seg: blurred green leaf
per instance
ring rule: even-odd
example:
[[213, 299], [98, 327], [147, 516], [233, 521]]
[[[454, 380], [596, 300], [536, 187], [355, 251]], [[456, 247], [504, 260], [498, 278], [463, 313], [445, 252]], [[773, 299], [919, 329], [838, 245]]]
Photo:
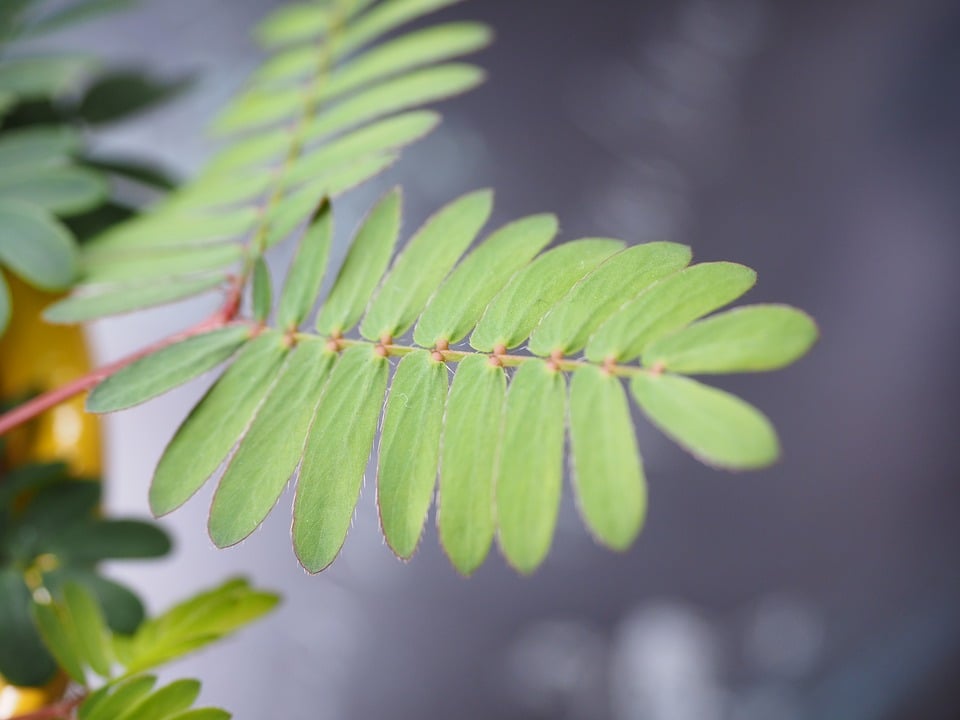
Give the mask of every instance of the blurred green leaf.
[[23, 686], [37, 686], [47, 683], [56, 672], [57, 666], [40, 637], [31, 616], [31, 595], [20, 573], [13, 569], [0, 566], [0, 672], [8, 682]]
[[76, 682], [85, 686], [86, 682], [83, 657], [76, 626], [67, 609], [63, 605], [33, 602], [31, 606], [31, 613], [46, 646], [51, 651], [59, 666]]
[[101, 76], [88, 88], [77, 110], [77, 114], [87, 122], [93, 124], [101, 124], [124, 120], [135, 115], [149, 110], [172, 99], [188, 90], [193, 84], [193, 78], [160, 79], [151, 77], [144, 71], [130, 70], [125, 69]]
[[31, 204], [57, 214], [68, 215], [90, 210], [106, 199], [108, 190], [105, 182], [99, 174], [87, 168], [68, 166], [47, 166], [7, 173], [0, 168], [0, 202], [9, 201], [18, 201]]
[[35, 168], [61, 164], [66, 162], [79, 151], [82, 145], [82, 138], [76, 130], [64, 125], [31, 127], [5, 132], [0, 137], [0, 176], [10, 176], [17, 177], [19, 172]]
[[96, 673], [104, 678], [110, 678], [113, 662], [108, 633], [101, 610], [96, 600], [83, 586], [73, 583], [67, 583], [63, 589], [64, 600], [75, 626], [83, 660]]
[[76, 248], [66, 228], [41, 208], [22, 202], [0, 198], [0, 263], [28, 282], [42, 289], [53, 290], [68, 287], [73, 280], [76, 270]]

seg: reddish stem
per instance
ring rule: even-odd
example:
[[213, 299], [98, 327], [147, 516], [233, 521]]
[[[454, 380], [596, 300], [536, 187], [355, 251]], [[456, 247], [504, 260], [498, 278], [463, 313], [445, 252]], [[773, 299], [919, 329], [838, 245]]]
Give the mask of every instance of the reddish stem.
[[78, 395], [91, 389], [105, 379], [138, 360], [154, 353], [168, 346], [193, 336], [229, 325], [235, 318], [239, 310], [242, 285], [235, 283], [229, 292], [224, 305], [208, 319], [182, 332], [159, 341], [119, 360], [99, 368], [69, 383], [37, 396], [8, 412], [0, 416], [0, 436], [46, 411]]

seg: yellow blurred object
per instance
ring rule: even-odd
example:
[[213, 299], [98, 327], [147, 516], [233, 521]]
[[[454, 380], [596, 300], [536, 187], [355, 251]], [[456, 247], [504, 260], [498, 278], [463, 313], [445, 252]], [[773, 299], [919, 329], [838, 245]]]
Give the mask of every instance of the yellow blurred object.
[[[6, 275], [13, 299], [13, 314], [9, 327], [0, 340], [0, 399], [12, 401], [59, 387], [88, 373], [90, 369], [88, 347], [80, 327], [51, 325], [44, 322], [41, 315], [43, 309], [57, 299], [57, 295], [36, 290], [14, 277]], [[101, 474], [101, 441], [99, 420], [84, 411], [85, 395], [73, 398], [8, 434], [4, 460], [11, 467], [31, 462], [65, 461], [74, 476], [97, 477]]]
[[[6, 401], [15, 401], [59, 387], [86, 374], [90, 369], [90, 357], [82, 329], [72, 326], [58, 326], [45, 323], [41, 316], [42, 310], [59, 296], [33, 289], [15, 277], [4, 275], [12, 294], [13, 314], [9, 327], [0, 340], [0, 398]], [[7, 434], [2, 464], [12, 467], [32, 462], [66, 461], [72, 476], [88, 478], [99, 477], [102, 468], [100, 424], [98, 418], [84, 412], [84, 396], [79, 396], [49, 411]], [[62, 671], [47, 685], [35, 689], [11, 686], [0, 675], [0, 720], [39, 710], [61, 699], [69, 682]]]

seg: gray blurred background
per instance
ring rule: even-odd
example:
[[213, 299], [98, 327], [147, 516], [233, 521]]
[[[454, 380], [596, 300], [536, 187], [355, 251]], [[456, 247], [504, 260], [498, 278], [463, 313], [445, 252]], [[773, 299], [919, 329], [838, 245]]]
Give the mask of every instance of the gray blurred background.
[[[431, 524], [418, 556], [406, 566], [395, 560], [379, 536], [372, 487], [368, 482], [341, 559], [318, 578], [303, 575], [289, 547], [289, 493], [262, 529], [237, 549], [216, 552], [204, 532], [210, 488], [165, 522], [178, 541], [177, 555], [161, 564], [115, 568], [157, 608], [239, 571], [287, 595], [281, 612], [241, 636], [175, 668], [204, 678], [204, 700], [231, 708], [239, 719], [473, 719], [748, 720], [960, 718], [960, 562], [958, 404], [960, 174], [960, 5], [949, 0], [838, 0], [827, 2], [756, 0], [473, 0], [442, 16], [483, 19], [495, 26], [499, 40], [479, 58], [491, 81], [477, 92], [443, 106], [446, 122], [383, 180], [351, 195], [338, 206], [339, 249], [369, 203], [390, 184], [406, 185], [408, 229], [463, 190], [496, 187], [495, 222], [549, 209], [560, 214], [564, 238], [611, 234], [636, 242], [664, 238], [691, 244], [699, 260], [729, 259], [755, 266], [761, 279], [749, 300], [793, 302], [821, 322], [822, 339], [812, 356], [784, 372], [723, 382], [767, 411], [783, 435], [784, 461], [763, 473], [730, 475], [704, 469], [641, 422], [638, 430], [650, 481], [651, 510], [645, 531], [630, 552], [614, 555], [592, 543], [566, 497], [555, 547], [546, 565], [530, 579], [517, 578], [496, 555], [470, 581], [458, 577], [442, 556]], [[84, 28], [62, 42], [175, 75], [197, 73], [190, 96], [99, 138], [103, 149], [134, 149], [187, 176], [212, 152], [203, 127], [259, 60], [247, 31], [275, 0], [144, 0], [140, 9]], [[176, 425], [204, 390], [208, 377], [144, 407], [109, 418], [109, 505], [116, 512], [145, 514], [149, 473]], [[97, 325], [94, 331], [100, 359], [109, 360], [193, 321], [212, 306], [197, 302]], [[282, 251], [273, 257], [278, 274], [290, 259]]]

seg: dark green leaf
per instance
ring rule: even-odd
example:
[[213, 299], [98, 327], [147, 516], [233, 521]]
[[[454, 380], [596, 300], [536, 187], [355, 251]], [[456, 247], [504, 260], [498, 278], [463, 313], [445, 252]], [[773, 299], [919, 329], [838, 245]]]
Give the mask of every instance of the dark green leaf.
[[562, 491], [566, 407], [564, 375], [538, 360], [530, 360], [515, 371], [506, 397], [495, 483], [499, 545], [509, 563], [520, 572], [529, 573], [536, 569], [546, 557], [552, 542]]
[[434, 359], [428, 351], [417, 351], [402, 358], [394, 376], [384, 414], [379, 451], [377, 497], [382, 530], [389, 546], [400, 558], [409, 558], [416, 551], [436, 485], [444, 407], [447, 393], [447, 366], [441, 361]]
[[118, 121], [148, 110], [181, 94], [193, 84], [193, 78], [179, 78], [171, 80], [163, 80], [151, 77], [141, 71], [120, 70], [101, 77], [88, 89], [76, 113], [87, 122], [94, 124], [100, 124]]
[[47, 648], [51, 651], [59, 666], [75, 681], [81, 684], [86, 685], [83, 659], [76, 627], [72, 618], [64, 607], [55, 603], [50, 604], [32, 603], [31, 613]]
[[167, 392], [195, 378], [229, 359], [238, 348], [250, 339], [250, 329], [243, 326], [223, 328], [192, 337], [162, 349], [135, 362], [100, 383], [89, 396], [86, 403], [88, 411], [96, 413], [112, 412], [137, 405]]
[[152, 524], [130, 520], [97, 520], [92, 522], [70, 525], [45, 543], [50, 551], [75, 563], [89, 563], [117, 559], [137, 559], [161, 557], [169, 553], [171, 547], [169, 538], [160, 528]]
[[296, 553], [307, 572], [316, 573], [328, 566], [335, 558], [343, 544], [358, 497], [385, 394], [389, 367], [388, 361], [374, 352], [369, 346], [360, 345], [346, 350], [336, 365], [317, 411], [316, 418], [308, 437], [296, 493], [292, 534]]
[[35, 206], [10, 200], [0, 199], [0, 263], [35, 286], [49, 290], [62, 289], [70, 285], [76, 272], [76, 249], [68, 231], [45, 211]]
[[7, 681], [16, 685], [27, 686], [43, 685], [52, 678], [58, 667], [43, 643], [36, 629], [30, 613], [31, 595], [19, 572], [11, 568], [0, 567], [0, 672]]

